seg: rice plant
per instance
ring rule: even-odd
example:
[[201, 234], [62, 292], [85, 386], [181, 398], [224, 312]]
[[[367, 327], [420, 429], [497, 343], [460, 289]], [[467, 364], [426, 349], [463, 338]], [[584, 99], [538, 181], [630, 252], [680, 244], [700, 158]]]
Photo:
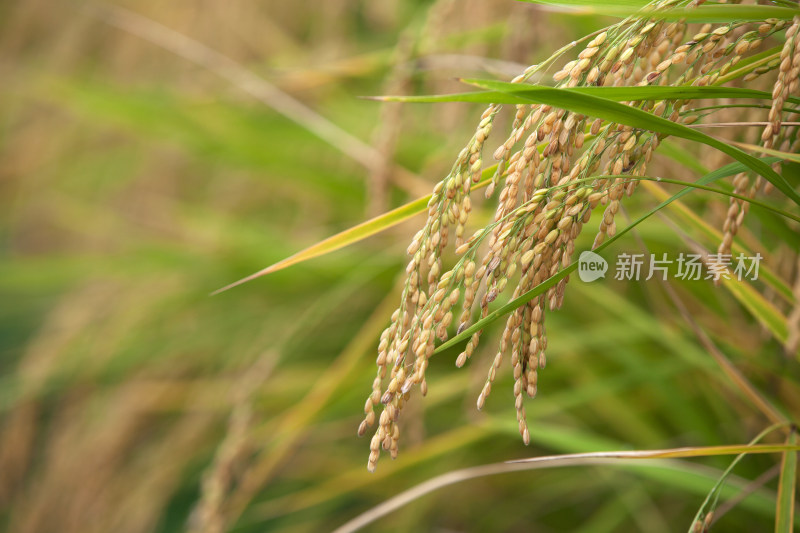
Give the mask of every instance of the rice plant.
[[[647, 166], [661, 142], [670, 136], [682, 137], [719, 150], [739, 161], [697, 182], [703, 185], [734, 174], [730, 205], [722, 229], [724, 233], [716, 254], [702, 253], [702, 260], [713, 272], [713, 281], [730, 280], [732, 243], [754, 197], [778, 188], [784, 203], [797, 207], [800, 197], [780, 173], [780, 162], [790, 160], [798, 147], [797, 123], [784, 127], [784, 117], [797, 112], [787, 101], [797, 101], [800, 54], [798, 35], [800, 18], [792, 8], [756, 9], [741, 14], [734, 8], [703, 6], [703, 1], [668, 0], [650, 3], [640, 12], [569, 45], [505, 83], [482, 80], [464, 80], [485, 92], [441, 97], [381, 98], [387, 100], [426, 102], [467, 100], [491, 103], [482, 115], [473, 137], [457, 157], [448, 175], [436, 185], [427, 203], [427, 220], [406, 249], [410, 258], [400, 304], [391, 317], [391, 325], [381, 333], [377, 359], [378, 372], [364, 407], [365, 417], [358, 429], [359, 436], [378, 423], [370, 442], [368, 469], [374, 471], [382, 448], [398, 457], [401, 411], [417, 388], [423, 396], [427, 393], [426, 369], [439, 341], [447, 341], [452, 328], [457, 335], [442, 347], [468, 340], [454, 363], [462, 368], [477, 348], [485, 325], [508, 314], [498, 348], [477, 401], [477, 409], [483, 409], [504, 359], [509, 357], [513, 375], [513, 394], [519, 432], [526, 446], [531, 440], [524, 399], [536, 397], [539, 374], [546, 366], [547, 339], [544, 322], [546, 314], [562, 306], [570, 273], [574, 269], [575, 242], [599, 205], [604, 206], [591, 250], [600, 251], [635, 225], [618, 233], [616, 220], [624, 198], [632, 196], [640, 182], [647, 179]], [[762, 154], [778, 155], [768, 162], [688, 126], [715, 114], [716, 106], [698, 107], [697, 100], [725, 97], [761, 99], [771, 101], [759, 145], [746, 147]], [[471, 192], [485, 186], [487, 200], [499, 189], [494, 219], [468, 238], [465, 233], [472, 209]], [[503, 105], [513, 105], [512, 129], [492, 154], [496, 164], [487, 169], [482, 155]], [[728, 87], [737, 80], [750, 81], [772, 74], [772, 93]], [[491, 314], [489, 307], [510, 284], [515, 285], [508, 304]], [[697, 516], [692, 530], [709, 530], [714, 510]], [[451, 240], [459, 261], [447, 269], [443, 257]], [[767, 51], [761, 49], [765, 39], [782, 34], [783, 44]], [[553, 87], [527, 82], [552, 70]], [[689, 21], [696, 18], [713, 20], [690, 32]], [[768, 408], [785, 430], [790, 420]], [[577, 57], [554, 69], [562, 55], [572, 57]], [[800, 219], [789, 210], [780, 212], [797, 223]], [[795, 342], [787, 344], [787, 353], [797, 353]], [[479, 322], [473, 324], [474, 307], [480, 310]], [[795, 477], [793, 468], [783, 476]]]
[[[481, 180], [484, 167], [482, 153], [501, 105], [493, 104], [486, 109], [472, 139], [460, 153], [447, 177], [438, 183], [428, 204], [428, 219], [407, 248], [410, 260], [401, 303], [381, 337], [377, 359], [378, 373], [365, 406], [366, 416], [358, 431], [362, 436], [376, 421], [375, 406], [384, 404], [370, 447], [369, 469], [374, 470], [381, 448], [397, 456], [399, 433], [398, 417], [413, 388], [427, 393], [425, 372], [438, 340], [445, 341], [456, 314], [458, 339], [470, 337], [455, 366], [464, 366], [475, 350], [490, 313], [489, 306], [513, 282], [512, 305], [498, 349], [476, 404], [482, 409], [505, 357], [513, 368], [515, 405], [520, 434], [527, 445], [530, 441], [523, 396], [536, 397], [539, 372], [546, 367], [545, 315], [562, 306], [578, 236], [598, 205], [604, 206], [592, 250], [601, 250], [605, 241], [618, 237], [616, 219], [624, 198], [633, 195], [659, 143], [670, 135], [691, 139], [730, 154], [749, 172], [738, 172], [718, 254], [703, 257], [728, 269], [732, 240], [747, 210], [745, 197], [755, 196], [764, 182], [779, 189], [795, 206], [800, 198], [791, 186], [765, 162], [687, 126], [699, 120], [691, 106], [696, 99], [746, 95], [773, 101], [761, 139], [764, 153], [779, 144], [783, 152], [794, 153], [797, 147], [797, 126], [782, 127], [785, 103], [797, 94], [800, 57], [796, 44], [800, 18], [784, 19], [772, 18], [704, 24], [697, 33], [690, 33], [682, 11], [700, 13], [701, 2], [664, 1], [651, 4], [644, 15], [635, 15], [583, 39], [585, 47], [552, 75], [556, 88], [526, 87], [528, 78], [546, 71], [579, 43], [573, 43], [539, 64], [531, 66], [509, 84], [475, 81], [470, 83], [491, 91], [466, 96], [515, 103], [512, 130], [493, 154], [495, 165], [484, 196], [491, 198], [503, 179], [493, 221], [467, 238], [464, 231], [471, 211], [471, 191]], [[751, 80], [775, 70], [772, 94], [725, 89], [723, 83], [741, 78]], [[761, 67], [754, 63], [765, 37], [784, 31], [786, 42]], [[449, 270], [443, 266], [442, 255], [451, 239], [460, 260]], [[480, 323], [471, 327], [473, 310], [480, 292]]]
[[800, 236], [798, 135], [800, 11], [795, 0], [712, 3], [700, 1], [462, 0], [258, 4], [236, 0], [220, 3], [43, 4], [33, 1], [0, 7], [0, 96], [0, 303], [0, 380], [0, 528], [12, 532], [441, 531], [791, 531], [796, 527], [797, 415], [800, 410]]

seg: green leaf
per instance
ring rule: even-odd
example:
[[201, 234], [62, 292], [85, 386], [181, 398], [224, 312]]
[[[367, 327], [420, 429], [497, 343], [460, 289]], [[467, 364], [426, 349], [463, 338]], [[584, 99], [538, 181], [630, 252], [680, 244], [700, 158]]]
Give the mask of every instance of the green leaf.
[[[475, 323], [459, 334], [445, 342], [436, 349], [434, 353], [439, 353], [467, 339], [501, 317], [511, 312], [536, 297], [542, 294], [577, 269], [579, 262], [575, 261], [526, 293], [510, 301]], [[593, 251], [599, 252], [608, 247], [632, 229], [651, 216], [674, 201], [689, 193], [693, 188], [687, 187], [665, 200], [605, 241]], [[732, 163], [714, 171], [699, 179], [697, 183], [701, 185], [706, 185], [722, 178], [742, 172], [745, 168], [743, 164], [737, 163]]]
[[689, 9], [675, 8], [647, 14], [652, 18], [672, 21], [681, 20], [698, 23], [721, 23], [745, 21], [761, 21], [771, 18], [786, 20], [790, 20], [800, 12], [797, 8], [755, 5], [714, 5], [708, 4]]
[[[321, 256], [367, 238], [398, 224], [426, 210], [431, 195], [427, 195], [348, 229], [325, 239], [287, 258], [217, 290], [210, 294], [215, 295], [265, 275], [278, 271], [307, 260]], [[496, 164], [482, 171], [483, 180], [473, 185], [471, 190], [476, 190], [486, 187], [491, 182], [491, 178], [496, 168]]]
[[731, 71], [717, 79], [714, 85], [722, 85], [730, 81], [743, 77], [761, 67], [771, 68], [770, 65], [780, 57], [782, 47], [778, 46], [768, 51], [770, 54], [759, 54], [756, 56], [752, 56], [738, 64], [736, 69]]
[[[556, 88], [537, 86], [526, 87], [524, 98], [529, 102], [550, 105], [568, 110], [641, 129], [683, 138], [708, 145], [734, 158], [765, 178], [785, 195], [800, 206], [800, 195], [777, 173], [766, 163], [727, 143], [699, 131], [623, 104], [606, 99], [579, 92]], [[509, 83], [486, 80], [463, 80], [466, 82], [486, 90], [519, 93], [518, 85]]]
[[579, 15], [601, 15], [618, 17], [637, 16], [663, 20], [679, 20], [684, 19], [691, 22], [716, 23], [743, 21], [760, 21], [772, 18], [787, 20], [792, 18], [800, 12], [795, 8], [771, 6], [751, 5], [703, 5], [689, 9], [685, 8], [654, 9], [652, 2], [631, 0], [613, 0], [609, 2], [600, 2], [589, 0], [520, 0], [525, 2], [548, 6], [552, 9]]
[[785, 152], [768, 148], [761, 146], [745, 143], [730, 141], [732, 143], [744, 149], [758, 152], [777, 157], [783, 160], [788, 161], [796, 162], [800, 163], [800, 154]]
[[[629, 459], [676, 458], [722, 456], [727, 455], [772, 453], [796, 451], [800, 448], [796, 442], [782, 445], [769, 444], [761, 445], [724, 445], [701, 447], [689, 447], [661, 450], [654, 450], [607, 452], [593, 452], [573, 454], [568, 454], [556, 457], [560, 460], [568, 460], [578, 457], [599, 457]], [[554, 459], [542, 457], [531, 457], [531, 458], [509, 461], [504, 464], [537, 463], [554, 461]]]
[[[794, 521], [794, 514], [797, 468], [797, 452], [787, 450], [783, 454], [778, 492], [778, 499], [776, 509], [775, 533], [790, 533], [795, 530], [793, 529]], [[794, 427], [787, 440], [787, 446], [796, 446], [798, 441], [796, 428]]]
[[[672, 99], [677, 100], [723, 98], [746, 98], [771, 100], [771, 94], [765, 91], [743, 88], [715, 86], [664, 86], [650, 85], [652, 86], [610, 87], [582, 87], [564, 88], [559, 90], [570, 93], [580, 93], [615, 101], [656, 100]], [[536, 97], [538, 86], [516, 83], [504, 83], [504, 89], [442, 95], [400, 96], [382, 96], [369, 98], [381, 101], [393, 101], [415, 103], [469, 102], [491, 104], [528, 104], [531, 97]], [[468, 83], [482, 82], [491, 80], [462, 80]], [[799, 104], [800, 99], [794, 98]]]
[[427, 494], [444, 487], [467, 480], [513, 472], [570, 466], [595, 465], [599, 462], [618, 462], [622, 464], [630, 464], [640, 460], [703, 457], [745, 454], [762, 454], [795, 451], [799, 447], [795, 445], [725, 445], [723, 446], [692, 447], [658, 450], [629, 450], [602, 452], [594, 452], [532, 457], [527, 459], [484, 465], [453, 471], [437, 476], [394, 496], [337, 528], [333, 533], [353, 533], [380, 518]]
[[[597, 0], [519, 0], [525, 2], [538, 4], [556, 8], [572, 8], [576, 9], [583, 8], [592, 8], [597, 6]], [[648, 6], [652, 2], [649, 0], [611, 0], [607, 2], [603, 2], [603, 5], [611, 9], [628, 9], [637, 11]]]

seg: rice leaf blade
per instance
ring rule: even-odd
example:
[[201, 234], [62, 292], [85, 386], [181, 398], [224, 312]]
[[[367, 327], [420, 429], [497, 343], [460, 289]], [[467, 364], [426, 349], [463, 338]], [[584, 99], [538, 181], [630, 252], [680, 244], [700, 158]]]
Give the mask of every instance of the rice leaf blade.
[[576, 15], [600, 15], [624, 18], [630, 16], [646, 17], [659, 20], [679, 20], [684, 19], [691, 22], [718, 23], [741, 21], [760, 21], [772, 18], [787, 20], [799, 13], [797, 9], [788, 7], [749, 5], [702, 5], [690, 9], [682, 8], [661, 9], [657, 10], [652, 9], [652, 2], [645, 0], [616, 0], [600, 3], [589, 0], [519, 0], [525, 2], [545, 6], [550, 9]]
[[[784, 451], [782, 461], [778, 492], [778, 498], [776, 508], [776, 514], [775, 533], [791, 533], [794, 529], [794, 512], [796, 485], [797, 469], [797, 451], [788, 449]], [[787, 440], [787, 446], [792, 447], [796, 447], [798, 441], [796, 428], [793, 428]]]
[[[654, 86], [576, 87], [558, 89], [570, 93], [581, 93], [616, 101], [641, 100], [680, 99], [745, 98], [771, 100], [771, 94], [765, 91], [743, 88], [715, 86], [693, 86], [689, 85], [673, 86]], [[393, 95], [370, 97], [366, 98], [382, 101], [413, 103], [430, 103], [463, 102], [494, 104], [526, 104], [531, 102], [525, 96], [535, 96], [537, 86], [525, 84], [500, 82], [491, 80], [462, 80], [468, 83], [482, 81], [503, 84], [503, 90], [490, 90], [440, 95], [397, 96]], [[790, 97], [789, 101], [800, 103], [800, 99]]]
[[[764, 162], [729, 144], [699, 131], [654, 115], [608, 99], [577, 92], [570, 92], [556, 88], [536, 86], [529, 86], [525, 96], [530, 102], [555, 106], [575, 112], [630, 126], [636, 128], [674, 136], [701, 143], [716, 149], [734, 158], [765, 178], [784, 194], [800, 206], [800, 195], [787, 183], [785, 179]], [[514, 84], [483, 80], [465, 80], [465, 82], [487, 90], [507, 91], [515, 89]]]
[[[379, 233], [425, 211], [432, 195], [428, 195], [405, 204], [318, 242], [281, 261], [214, 291], [210, 295], [215, 295], [261, 277], [317, 257], [330, 253]], [[472, 190], [476, 190], [486, 187], [491, 181], [490, 177], [497, 165], [484, 169], [483, 174], [484, 179], [472, 186]]]

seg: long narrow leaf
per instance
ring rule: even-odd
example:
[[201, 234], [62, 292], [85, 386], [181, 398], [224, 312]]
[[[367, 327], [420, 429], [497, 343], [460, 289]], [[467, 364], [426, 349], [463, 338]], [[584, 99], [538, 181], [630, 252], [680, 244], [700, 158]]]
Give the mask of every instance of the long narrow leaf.
[[418, 214], [424, 210], [431, 196], [427, 196], [413, 201], [348, 229], [325, 239], [287, 258], [217, 290], [211, 293], [213, 296], [260, 277], [283, 269], [296, 264], [334, 251], [353, 243], [357, 242], [404, 221]]
[[760, 21], [772, 18], [788, 20], [798, 13], [797, 9], [785, 7], [753, 5], [702, 5], [690, 9], [678, 8], [653, 10], [647, 0], [636, 1], [632, 0], [613, 0], [609, 2], [600, 2], [589, 0], [520, 0], [529, 3], [544, 5], [551, 9], [567, 12], [571, 14], [590, 15], [601, 15], [617, 17], [625, 17], [635, 15], [656, 19], [667, 20], [679, 20], [684, 19], [691, 22], [718, 23], [750, 20], [755, 21]]
[[333, 533], [349, 533], [357, 531], [381, 517], [429, 493], [444, 487], [467, 480], [506, 473], [557, 467], [619, 463], [623, 461], [715, 456], [726, 455], [787, 452], [799, 449], [797, 445], [729, 445], [727, 446], [693, 447], [659, 450], [648, 450], [601, 452], [595, 452], [535, 457], [512, 462], [485, 465], [454, 471], [438, 476], [397, 495], [337, 528]]
[[748, 58], [752, 61], [743, 61], [738, 65], [736, 69], [732, 70], [723, 76], [720, 76], [713, 85], [722, 85], [728, 82], [742, 77], [760, 67], [768, 66], [775, 60], [780, 57], [782, 47], [778, 46], [762, 54]]
[[[713, 86], [654, 86], [610, 87], [576, 87], [559, 89], [565, 92], [586, 94], [615, 101], [653, 100], [672, 99], [676, 100], [724, 98], [745, 98], [771, 100], [771, 94], [765, 91], [744, 88]], [[528, 97], [536, 97], [537, 86], [515, 83], [504, 83], [504, 90], [492, 90], [442, 95], [390, 96], [367, 97], [374, 100], [416, 103], [469, 102], [491, 104], [522, 104], [529, 103]], [[793, 98], [789, 100], [800, 103], [800, 99]], [[477, 80], [464, 80], [470, 83]]]
[[[597, 0], [519, 0], [521, 1], [543, 5], [555, 8], [591, 8], [597, 5]], [[632, 14], [646, 7], [651, 3], [651, 0], [610, 0], [603, 5], [613, 9], [630, 9]]]
[[[776, 514], [775, 533], [791, 533], [794, 529], [794, 513], [797, 471], [797, 451], [787, 449], [783, 454], [778, 493], [778, 500], [776, 508]], [[796, 428], [794, 428], [787, 440], [787, 446], [796, 447], [798, 441]]]
[[[785, 180], [768, 165], [759, 159], [718, 139], [712, 137], [702, 132], [617, 102], [587, 94], [556, 88], [536, 86], [530, 86], [526, 91], [525, 98], [531, 102], [549, 105], [641, 129], [683, 138], [708, 145], [734, 158], [765, 178], [785, 195], [800, 206], [800, 196]], [[517, 91], [516, 84], [483, 80], [463, 80], [482, 89], [504, 92]]]
[[[396, 225], [420, 213], [424, 212], [431, 197], [428, 195], [403, 205], [325, 239], [287, 258], [215, 291], [210, 294], [215, 295], [263, 276], [313, 258], [321, 256], [367, 238]], [[490, 177], [496, 169], [496, 165], [483, 170], [482, 175], [484, 179], [471, 187], [473, 191], [487, 186], [491, 181]]]
[[758, 152], [777, 157], [783, 160], [800, 163], [800, 154], [785, 152], [751, 144], [731, 141], [731, 143], [747, 150]]

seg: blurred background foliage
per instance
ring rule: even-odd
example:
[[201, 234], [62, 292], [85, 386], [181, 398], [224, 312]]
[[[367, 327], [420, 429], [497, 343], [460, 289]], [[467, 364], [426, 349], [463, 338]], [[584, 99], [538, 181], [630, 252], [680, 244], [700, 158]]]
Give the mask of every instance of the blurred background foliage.
[[[354, 436], [374, 372], [375, 345], [399, 297], [405, 247], [419, 218], [358, 244], [210, 298], [208, 293], [375, 214], [430, 192], [474, 130], [481, 108], [466, 103], [400, 107], [358, 99], [360, 95], [462, 91], [455, 76], [509, 77], [568, 42], [603, 25], [604, 20], [551, 14], [511, 0], [266, 2], [130, 1], [118, 5], [204, 44], [272, 84], [370, 148], [343, 151], [287, 117], [280, 102], [260, 102], [230, 80], [113, 24], [96, 4], [31, 0], [0, 4], [0, 394], [0, 525], [13, 532], [164, 532], [200, 528], [196, 512], [203, 480], [229, 429], [229, 416], [243, 405], [251, 406], [239, 453], [227, 468], [231, 483], [220, 507], [227, 530], [244, 531], [327, 531], [402, 490], [452, 469], [543, 454], [746, 442], [770, 423], [731, 384], [656, 283], [571, 283], [563, 310], [549, 315], [550, 364], [541, 377], [539, 397], [528, 405], [533, 444], [526, 449], [517, 435], [510, 376], [505, 375], [482, 413], [474, 408], [498, 336], [493, 328], [468, 369], [456, 371], [452, 352], [431, 361], [428, 397], [407, 407], [400, 458], [381, 461], [374, 475], [365, 470], [369, 443]], [[428, 495], [381, 520], [372, 530], [499, 531], [684, 531], [730, 457], [649, 465], [597, 466], [517, 473], [465, 482]], [[696, 321], [751, 380], [786, 412], [799, 412], [798, 364], [735, 298], [706, 282], [688, 282], [674, 286]], [[772, 478], [720, 518], [720, 531], [763, 531], [772, 527], [777, 456], [753, 456], [742, 461], [724, 494], [726, 499], [772, 468]], [[786, 222], [757, 211], [740, 239], [791, 287], [798, 235]], [[689, 168], [663, 157], [653, 173], [688, 180], [726, 160], [677, 142], [672, 147]], [[668, 221], [655, 217], [638, 231], [652, 252], [692, 251]], [[719, 228], [728, 203], [710, 195], [692, 194], [685, 202], [711, 226]], [[717, 243], [674, 213], [673, 220], [709, 248]], [[655, 204], [655, 198], [641, 194], [628, 205], [633, 212]], [[766, 293], [782, 313], [791, 308], [791, 299]], [[641, 250], [633, 236], [615, 247], [615, 252]], [[476, 220], [492, 216], [489, 204]]]

